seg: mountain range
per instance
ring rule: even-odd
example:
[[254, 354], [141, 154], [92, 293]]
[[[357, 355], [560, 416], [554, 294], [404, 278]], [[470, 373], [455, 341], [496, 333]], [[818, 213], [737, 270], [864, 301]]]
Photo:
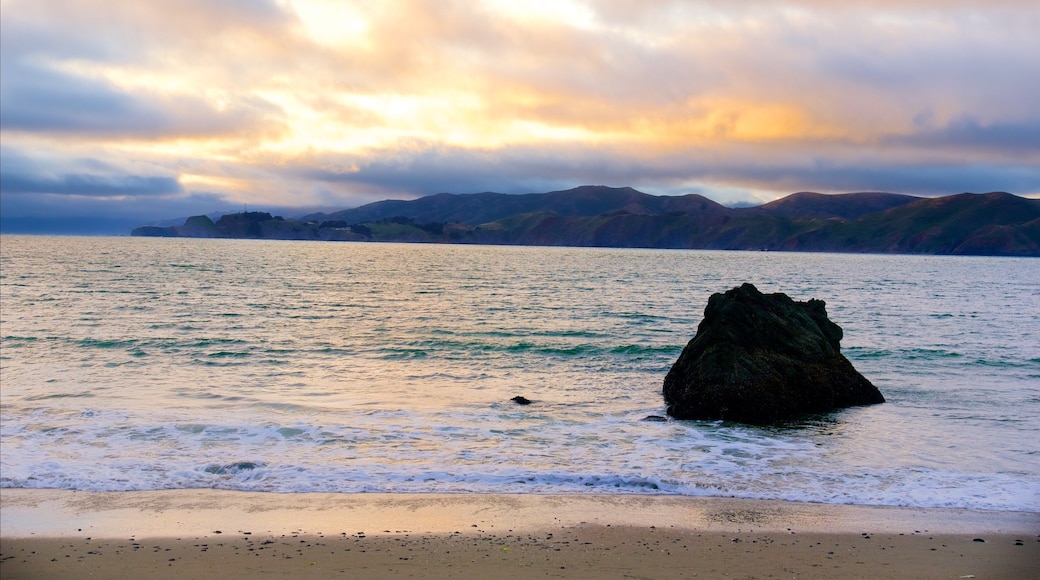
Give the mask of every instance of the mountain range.
[[189, 218], [182, 227], [136, 227], [132, 235], [332, 240], [658, 248], [1030, 256], [1040, 256], [1040, 201], [1001, 192], [978, 194], [968, 193], [932, 198], [877, 192], [834, 194], [799, 192], [760, 206], [735, 208], [723, 206], [700, 195], [653, 196], [628, 187], [584, 186], [568, 190], [518, 195], [487, 192], [472, 194], [437, 194], [413, 200], [387, 200], [336, 212], [311, 214], [289, 220], [262, 212], [229, 213], [215, 222], [205, 215]]

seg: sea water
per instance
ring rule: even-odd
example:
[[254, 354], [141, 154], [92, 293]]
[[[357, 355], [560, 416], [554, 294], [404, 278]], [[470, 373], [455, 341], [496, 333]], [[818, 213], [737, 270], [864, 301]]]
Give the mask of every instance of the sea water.
[[[835, 503], [1037, 511], [1040, 506], [1040, 261], [1029, 259], [180, 239], [3, 236], [0, 242], [0, 486], [88, 490], [223, 489], [274, 492], [365, 492], [626, 493], [783, 499]], [[708, 297], [745, 282], [801, 300], [823, 299], [831, 319], [844, 328], [843, 352], [889, 401], [764, 428], [713, 421], [643, 420], [664, 414], [663, 377], [695, 332]], [[509, 400], [518, 394], [534, 401], [526, 407]]]

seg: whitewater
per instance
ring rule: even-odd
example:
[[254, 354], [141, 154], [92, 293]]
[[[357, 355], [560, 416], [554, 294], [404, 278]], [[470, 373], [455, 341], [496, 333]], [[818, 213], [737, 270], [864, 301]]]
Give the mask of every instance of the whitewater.
[[[831, 503], [1035, 511], [1040, 505], [1040, 270], [1036, 259], [569, 248], [4, 235], [0, 251], [0, 487], [123, 490], [207, 488], [271, 492], [544, 493], [629, 493], [781, 499]], [[764, 428], [709, 421], [644, 420], [665, 413], [660, 387], [665, 374], [695, 332], [708, 297], [745, 282], [801, 300], [823, 299], [831, 319], [844, 328], [843, 352], [889, 401]], [[522, 407], [509, 400], [518, 394], [535, 402]]]

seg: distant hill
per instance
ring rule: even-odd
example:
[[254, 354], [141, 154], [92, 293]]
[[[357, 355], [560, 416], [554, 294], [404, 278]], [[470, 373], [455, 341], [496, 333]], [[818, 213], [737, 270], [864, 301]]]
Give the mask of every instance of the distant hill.
[[922, 198], [892, 193], [868, 192], [828, 195], [803, 191], [757, 207], [728, 208], [699, 195], [652, 196], [627, 187], [584, 186], [568, 190], [537, 194], [511, 195], [490, 192], [460, 195], [443, 193], [409, 201], [389, 200], [337, 212], [311, 214], [293, 221], [259, 212], [226, 215], [215, 222], [204, 216], [189, 218], [183, 226], [136, 228], [132, 235], [371, 241], [665, 248], [1031, 256], [1040, 256], [1040, 202], [1005, 193], [963, 194], [937, 198]]
[[1000, 192], [983, 194], [966, 193], [944, 197], [919, 199], [886, 211], [868, 214], [857, 220], [839, 223], [830, 223], [794, 238], [782, 249], [795, 250], [809, 248], [836, 251], [976, 255], [1040, 255], [1040, 200], [1032, 200]]
[[515, 195], [488, 192], [472, 194], [456, 194], [442, 193], [408, 201], [394, 200], [382, 201], [355, 208], [327, 214], [319, 213], [304, 216], [299, 219], [312, 221], [343, 220], [352, 223], [372, 222], [394, 217], [408, 217], [418, 222], [437, 222], [476, 225], [492, 222], [521, 214], [545, 212], [563, 216], [592, 216], [623, 210], [633, 214], [652, 215], [675, 212], [699, 211], [713, 213], [726, 213], [729, 209], [705, 197], [694, 194], [683, 196], [653, 196], [628, 187], [616, 188], [601, 186], [582, 186], [569, 190]]
[[855, 219], [865, 215], [897, 207], [919, 199], [913, 196], [899, 194], [876, 192], [866, 192], [839, 194], [825, 194], [810, 192], [799, 192], [754, 208], [755, 212], [793, 219], [804, 218], [834, 218]]

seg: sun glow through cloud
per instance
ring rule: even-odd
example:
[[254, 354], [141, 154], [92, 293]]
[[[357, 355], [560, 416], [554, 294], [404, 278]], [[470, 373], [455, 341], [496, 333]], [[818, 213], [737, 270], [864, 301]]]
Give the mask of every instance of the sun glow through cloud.
[[333, 204], [348, 207], [377, 196], [410, 197], [442, 191], [532, 191], [594, 183], [630, 185], [651, 193], [706, 193], [723, 202], [768, 200], [796, 190], [839, 191], [885, 189], [925, 195], [994, 190], [1040, 195], [1040, 106], [1032, 96], [1040, 93], [1040, 8], [1035, 3], [1000, 0], [985, 4], [923, 0], [852, 4], [797, 0], [724, 4], [680, 1], [570, 0], [468, 2], [281, 0], [254, 3], [158, 0], [144, 4], [123, 0], [3, 0], [0, 109], [5, 213], [15, 200], [31, 208], [32, 195], [60, 174], [110, 179], [178, 176], [183, 192], [150, 195], [170, 212], [197, 213], [209, 209], [187, 204], [260, 199], [279, 205]]
[[308, 36], [316, 42], [333, 47], [342, 48], [364, 46], [369, 25], [362, 11], [350, 3], [336, 0], [293, 0], [285, 3], [299, 18]]

